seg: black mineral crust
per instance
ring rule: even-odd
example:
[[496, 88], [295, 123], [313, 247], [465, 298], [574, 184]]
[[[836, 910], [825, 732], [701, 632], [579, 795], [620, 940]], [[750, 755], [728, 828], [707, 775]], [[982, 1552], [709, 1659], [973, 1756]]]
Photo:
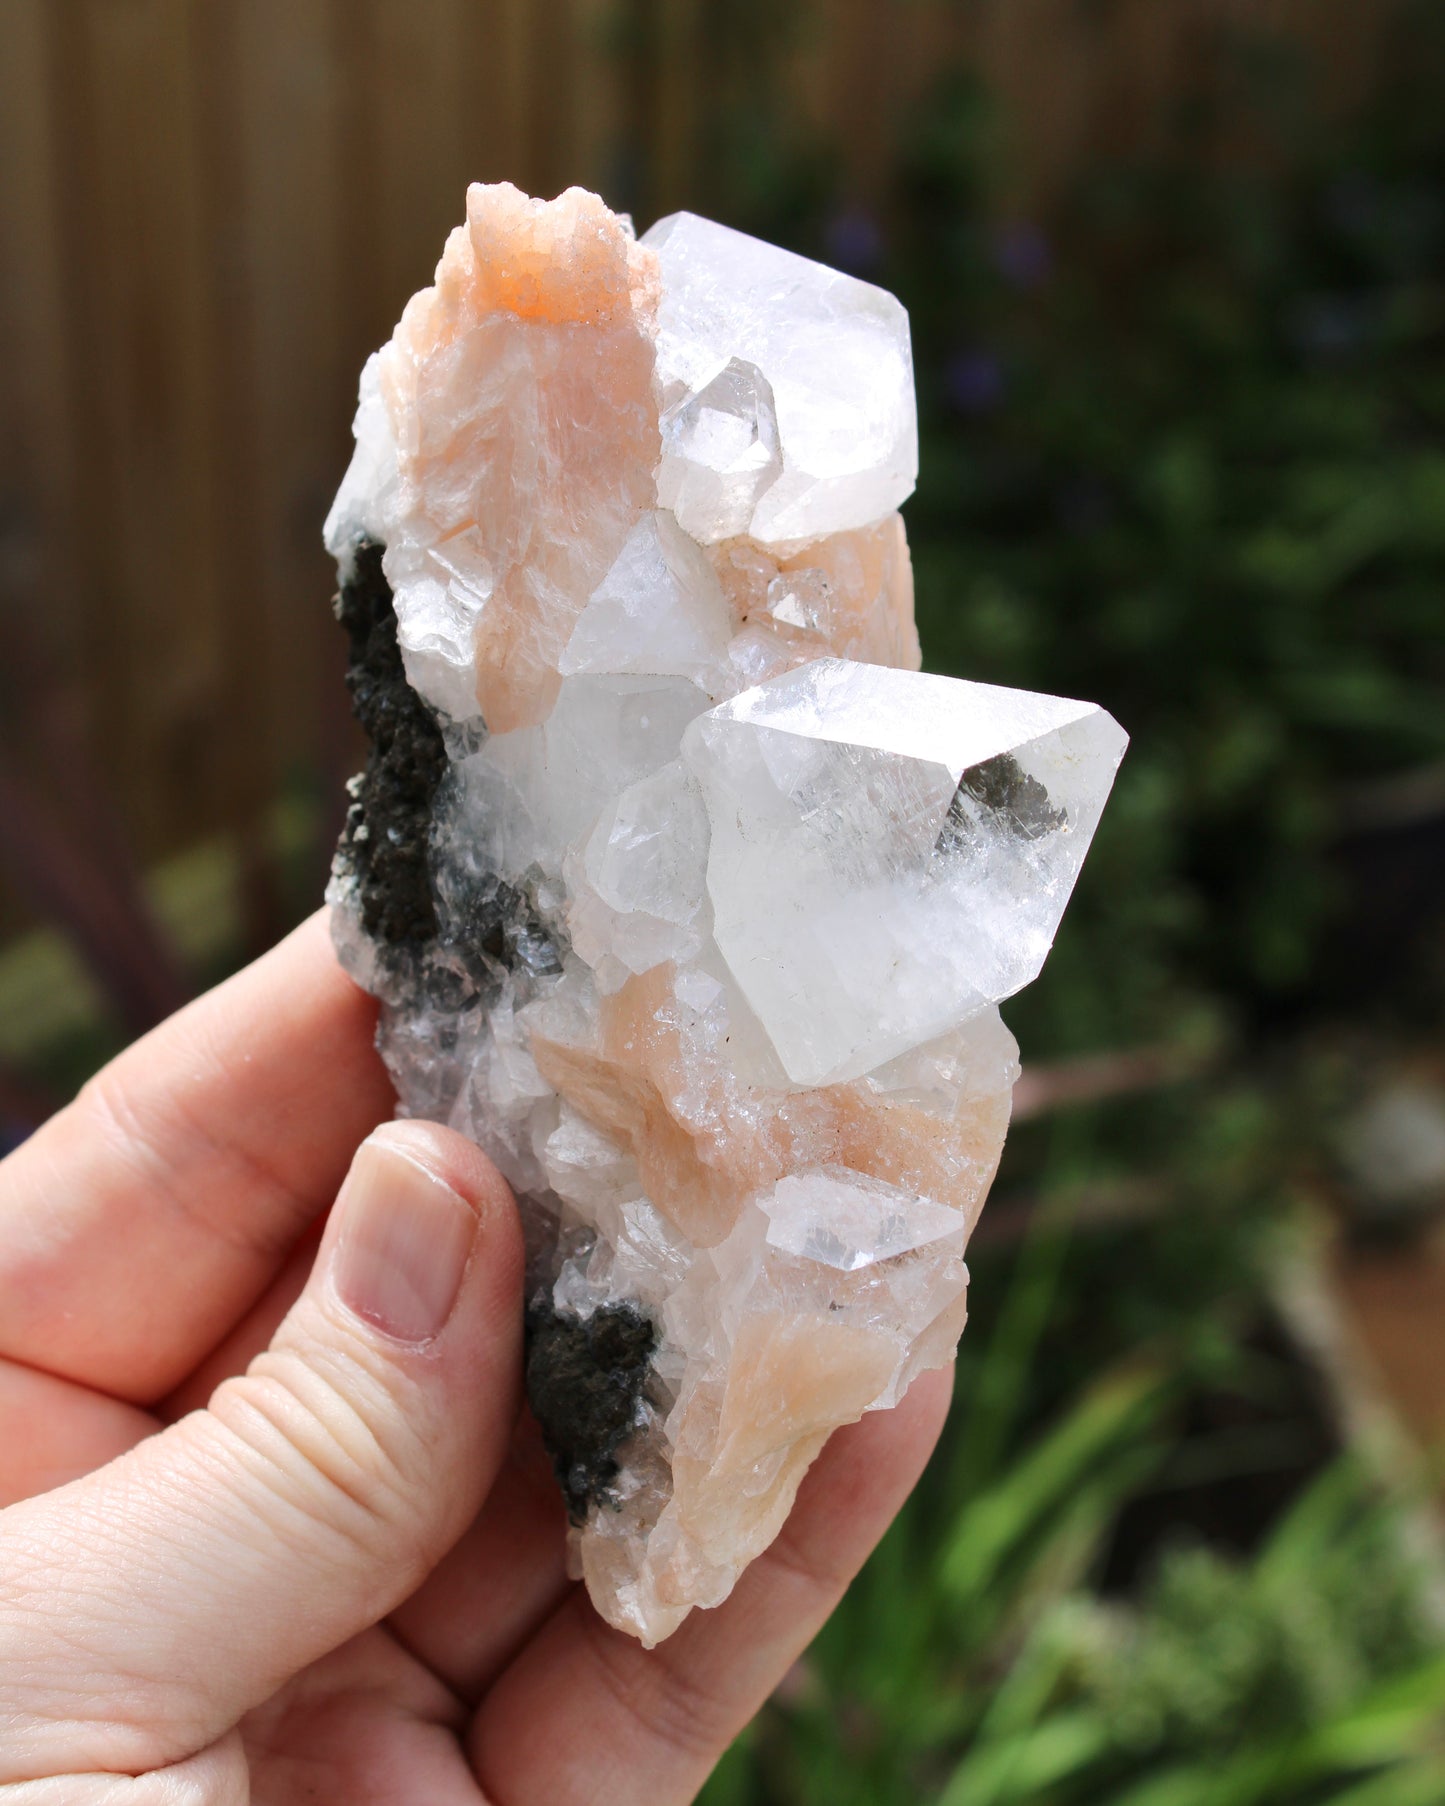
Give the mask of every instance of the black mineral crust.
[[635, 1425], [657, 1341], [655, 1325], [631, 1303], [601, 1305], [587, 1319], [557, 1311], [545, 1290], [535, 1296], [527, 1314], [526, 1380], [528, 1396], [574, 1523], [582, 1523], [591, 1504], [605, 1499], [620, 1470], [616, 1452]]
[[394, 948], [419, 948], [436, 937], [438, 922], [428, 866], [428, 843], [434, 798], [447, 767], [445, 744], [435, 717], [407, 681], [399, 646], [392, 593], [382, 570], [383, 546], [367, 541], [356, 552], [353, 574], [336, 598], [335, 611], [350, 640], [347, 683], [355, 713], [371, 743], [366, 768], [352, 786], [353, 797], [338, 849], [338, 861], [356, 877], [362, 925], [369, 936]]
[[1032, 841], [1065, 825], [1067, 813], [1053, 806], [1048, 790], [1009, 753], [1001, 753], [964, 772], [938, 839], [937, 850], [942, 853], [957, 852], [968, 843], [970, 806], [985, 811], [1013, 837]]
[[[532, 979], [560, 971], [566, 937], [525, 886], [515, 886], [492, 874], [449, 869], [436, 885], [429, 858], [434, 815], [448, 768], [447, 749], [439, 722], [406, 679], [391, 591], [382, 570], [382, 546], [368, 541], [357, 550], [353, 571], [336, 601], [336, 613], [350, 640], [347, 680], [355, 712], [370, 742], [366, 769], [351, 785], [352, 800], [337, 853], [337, 870], [354, 878], [362, 929], [382, 953], [388, 986], [401, 986], [389, 1001], [404, 1020], [423, 997], [443, 1017], [430, 1031], [444, 1044], [458, 1017], [494, 986], [502, 968]], [[655, 1325], [632, 1304], [606, 1305], [586, 1319], [559, 1313], [543, 1291], [527, 1311], [527, 1389], [573, 1521], [581, 1522], [593, 1502], [606, 1499], [619, 1472], [618, 1449], [635, 1426], [657, 1340]]]
[[456, 946], [473, 965], [526, 973], [534, 977], [561, 973], [565, 938], [560, 925], [545, 914], [528, 888], [515, 886], [493, 874], [469, 875], [460, 884], [454, 876], [443, 889], [446, 943]]

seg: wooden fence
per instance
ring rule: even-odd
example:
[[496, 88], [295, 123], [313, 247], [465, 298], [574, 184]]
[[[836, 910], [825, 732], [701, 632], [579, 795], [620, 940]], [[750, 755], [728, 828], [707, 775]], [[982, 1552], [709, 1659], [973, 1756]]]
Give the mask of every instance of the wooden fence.
[[835, 137], [856, 195], [884, 196], [893, 122], [949, 61], [973, 62], [998, 96], [1015, 207], [1043, 209], [1067, 171], [1101, 144], [1141, 137], [1189, 75], [1204, 32], [1222, 21], [1289, 31], [1322, 50], [1341, 105], [1366, 84], [1381, 11], [1353, 0], [642, 0], [0, 0], [0, 620], [12, 689], [46, 689], [50, 707], [82, 725], [137, 849], [147, 858], [215, 828], [253, 821], [289, 771], [326, 765], [341, 699], [319, 522], [345, 463], [357, 370], [430, 270], [469, 180], [507, 177], [540, 193], [577, 181], [632, 200], [645, 217], [708, 198], [709, 120], [749, 92], [748, 18], [771, 47], [777, 107], [805, 129]]

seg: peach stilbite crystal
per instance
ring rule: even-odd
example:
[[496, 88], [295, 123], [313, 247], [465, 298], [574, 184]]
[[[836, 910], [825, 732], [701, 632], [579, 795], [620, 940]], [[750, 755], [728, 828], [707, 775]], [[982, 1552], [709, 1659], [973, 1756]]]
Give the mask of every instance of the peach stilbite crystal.
[[394, 447], [396, 484], [384, 519], [355, 521], [383, 543], [409, 677], [427, 701], [459, 720], [479, 714], [495, 733], [543, 721], [557, 693], [557, 662], [580, 612], [653, 495], [659, 440], [653, 350], [659, 287], [656, 259], [595, 196], [573, 188], [552, 203], [535, 202], [507, 184], [468, 191], [468, 224], [450, 234], [433, 286], [411, 298], [375, 374]]
[[901, 502], [917, 469], [907, 316], [883, 291], [686, 214], [645, 236], [581, 190], [541, 203], [506, 185], [473, 188], [436, 273], [363, 373], [353, 460], [327, 522], [357, 709], [372, 738], [328, 891], [342, 960], [384, 1002], [379, 1039], [405, 1112], [451, 1123], [485, 1147], [519, 1194], [529, 1239], [528, 1385], [572, 1518], [572, 1562], [604, 1616], [650, 1645], [697, 1607], [717, 1604], [782, 1525], [803, 1474], [834, 1427], [896, 1402], [916, 1372], [950, 1361], [966, 1316], [964, 1249], [998, 1164], [1018, 1064], [996, 1004], [1039, 970], [1126, 744], [1117, 724], [1093, 706], [922, 675]]

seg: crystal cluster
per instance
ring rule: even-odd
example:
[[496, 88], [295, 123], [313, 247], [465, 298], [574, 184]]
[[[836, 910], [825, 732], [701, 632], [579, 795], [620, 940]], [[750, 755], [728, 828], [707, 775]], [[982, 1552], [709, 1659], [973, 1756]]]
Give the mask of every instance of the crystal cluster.
[[686, 213], [643, 236], [579, 189], [543, 204], [504, 186], [473, 187], [435, 275], [363, 372], [354, 457], [328, 520], [357, 711], [371, 738], [328, 893], [343, 962], [383, 1003], [379, 1040], [405, 1112], [452, 1124], [486, 1149], [518, 1193], [529, 1235], [528, 1388], [573, 1519], [573, 1562], [605, 1617], [652, 1644], [696, 1606], [716, 1605], [783, 1524], [801, 1477], [833, 1428], [896, 1401], [916, 1373], [950, 1361], [965, 1318], [964, 1248], [1001, 1154], [1017, 1063], [996, 1005], [1040, 970], [1126, 743], [1113, 719], [1091, 705], [921, 674], [900, 505], [915, 481], [917, 440], [907, 316], [882, 290]]

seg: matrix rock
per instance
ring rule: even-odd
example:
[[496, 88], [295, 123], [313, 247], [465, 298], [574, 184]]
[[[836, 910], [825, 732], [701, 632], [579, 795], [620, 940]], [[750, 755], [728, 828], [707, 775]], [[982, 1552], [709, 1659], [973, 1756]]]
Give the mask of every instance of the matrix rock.
[[964, 1248], [998, 1163], [1018, 1063], [996, 1005], [1038, 973], [1126, 745], [1117, 723], [1091, 705], [921, 674], [901, 503], [916, 479], [917, 439], [907, 316], [884, 291], [686, 213], [644, 235], [579, 189], [544, 204], [505, 185], [473, 188], [436, 273], [362, 375], [355, 455], [326, 525], [352, 650], [351, 691], [373, 747], [337, 855], [329, 898], [343, 963], [383, 1003], [379, 1041], [405, 1113], [451, 1124], [485, 1148], [518, 1193], [529, 1239], [527, 1387], [572, 1518], [572, 1560], [605, 1617], [650, 1644], [723, 1597], [781, 1527], [804, 1473], [833, 1428], [896, 1402], [918, 1371], [950, 1361], [966, 1318]]

